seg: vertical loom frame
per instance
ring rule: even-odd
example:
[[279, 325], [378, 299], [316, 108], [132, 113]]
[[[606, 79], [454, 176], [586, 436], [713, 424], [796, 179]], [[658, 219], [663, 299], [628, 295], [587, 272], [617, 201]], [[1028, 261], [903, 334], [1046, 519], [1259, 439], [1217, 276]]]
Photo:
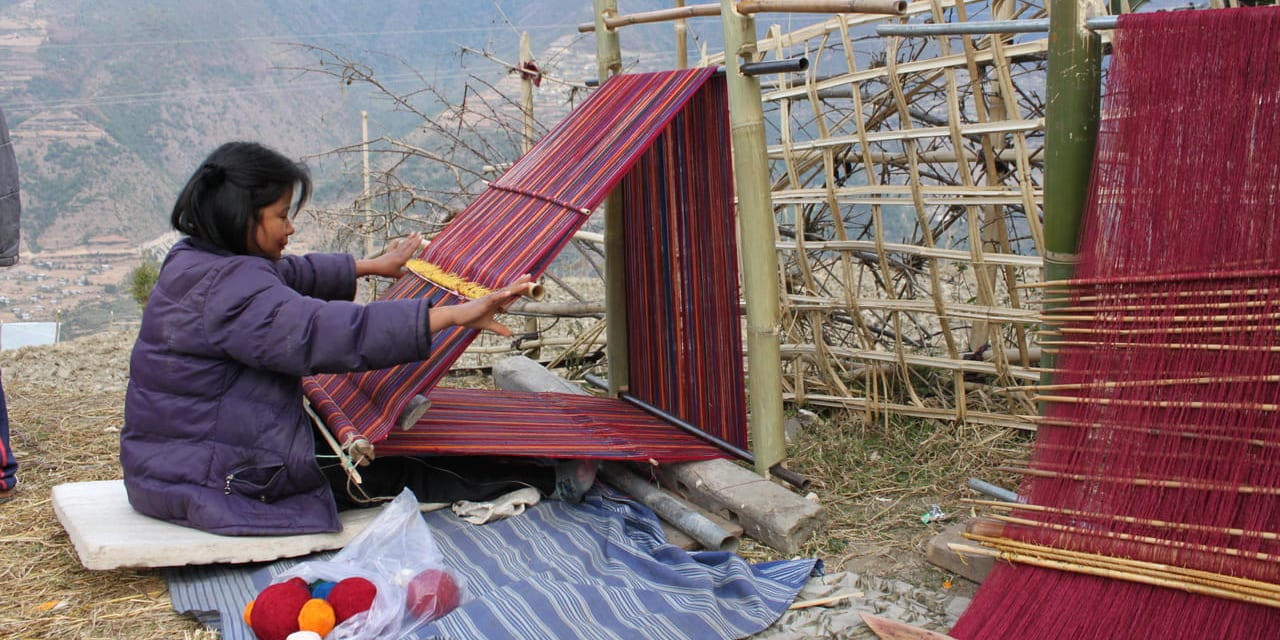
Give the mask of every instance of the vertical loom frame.
[[725, 64], [729, 104], [735, 189], [741, 240], [742, 290], [746, 310], [749, 430], [756, 472], [767, 476], [769, 468], [785, 459], [779, 326], [780, 318], [776, 224], [774, 219], [759, 79], [740, 72], [741, 60], [752, 61], [757, 51], [756, 25], [753, 17], [737, 12], [735, 0], [721, 0], [721, 16], [726, 55]]

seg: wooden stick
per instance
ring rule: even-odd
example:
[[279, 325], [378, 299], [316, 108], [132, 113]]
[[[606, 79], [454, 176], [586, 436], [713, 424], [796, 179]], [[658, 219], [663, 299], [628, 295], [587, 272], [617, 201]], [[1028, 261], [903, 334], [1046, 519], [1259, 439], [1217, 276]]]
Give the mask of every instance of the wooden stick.
[[851, 593], [839, 594], [820, 598], [795, 602], [787, 609], [796, 610], [810, 608], [816, 606], [824, 606], [836, 603], [847, 599], [865, 597], [865, 592], [855, 592]]
[[[1021, 526], [1045, 528], [1056, 531], [1086, 536], [1091, 536], [1162, 547], [1195, 551], [1204, 554], [1217, 555], [1256, 560], [1272, 563], [1280, 559], [1280, 556], [1258, 552], [1250, 552], [1235, 548], [1206, 545], [1149, 536], [1141, 536], [1124, 532], [1096, 529], [1092, 530], [1074, 526], [998, 514], [986, 514], [986, 517], [999, 521]], [[1276, 588], [1276, 593], [1280, 595], [1280, 584]]]
[[998, 466], [997, 470], [1016, 474], [1055, 479], [1064, 479], [1076, 481], [1103, 482], [1147, 487], [1170, 488], [1245, 494], [1280, 495], [1280, 487], [1236, 486], [1218, 483], [1198, 482], [1189, 482], [1178, 480], [1161, 480], [1145, 478], [1127, 478], [1123, 477], [1060, 472], [1051, 470], [1004, 466]]
[[1217, 325], [1215, 326], [1181, 327], [1158, 327], [1130, 329], [1120, 329], [1100, 327], [1061, 327], [1053, 329], [1045, 329], [1033, 331], [1037, 335], [1058, 337], [1069, 334], [1141, 336], [1186, 335], [1234, 333], [1246, 333], [1250, 334], [1271, 331], [1280, 330], [1280, 325], [1266, 326], [1245, 326]]
[[1280, 276], [1280, 270], [1272, 269], [1241, 269], [1243, 270], [1215, 271], [1200, 273], [1186, 273], [1152, 274], [1136, 276], [1121, 276], [1098, 278], [1081, 278], [1018, 284], [1015, 288], [1053, 288], [1123, 284], [1150, 284], [1176, 282], [1225, 280], [1236, 279], [1261, 278]]
[[1154, 436], [1175, 436], [1187, 439], [1203, 439], [1209, 441], [1234, 442], [1263, 447], [1280, 447], [1280, 442], [1274, 441], [1250, 438], [1242, 438], [1214, 433], [1208, 433], [1192, 430], [1178, 431], [1174, 429], [1201, 429], [1205, 425], [1168, 425], [1159, 427], [1111, 424], [1106, 424], [1097, 422], [1085, 423], [1072, 420], [1066, 420], [1041, 416], [1030, 416], [1030, 420], [1039, 425], [1076, 428], [1097, 429], [1105, 429], [1135, 433], [1141, 433]]
[[1165, 401], [1068, 396], [1050, 395], [1037, 395], [1030, 398], [1034, 402], [1055, 402], [1075, 404], [1086, 404], [1170, 408], [1211, 409], [1250, 410], [1251, 411], [1275, 411], [1280, 410], [1280, 405], [1267, 403], [1244, 403], [1222, 402], [1188, 401]]
[[[1233, 309], [1263, 307], [1271, 307], [1277, 304], [1271, 300], [1246, 300], [1240, 301], [1230, 300], [1228, 301], [1208, 303], [1204, 302], [1192, 302], [1172, 304], [1138, 304], [1116, 305], [1091, 305], [1057, 306], [1053, 307], [1054, 312], [1088, 312], [1096, 314], [1098, 312], [1171, 310], [1186, 309]], [[1042, 299], [1041, 303], [1050, 302]]]
[[1033, 504], [971, 498], [962, 498], [961, 502], [996, 509], [1015, 511], [1028, 511], [1057, 514], [1066, 516], [1108, 520], [1130, 524], [1186, 531], [1195, 531], [1216, 534], [1272, 540], [1280, 540], [1280, 534], [1273, 532], [1211, 526], [1133, 517], [1114, 514], [1107, 514]]
[[1259, 313], [1255, 314], [1182, 315], [1169, 316], [1153, 315], [1123, 315], [1119, 314], [1069, 315], [1042, 315], [1040, 319], [1046, 323], [1060, 324], [1071, 322], [1092, 322], [1099, 321], [1109, 323], [1153, 323], [1157, 324], [1172, 323], [1226, 323], [1259, 320], [1268, 320], [1280, 318], [1280, 313]]
[[739, 13], [748, 14], [771, 12], [796, 13], [864, 13], [898, 15], [905, 11], [907, 4], [906, 0], [739, 0], [735, 8]]
[[996, 554], [984, 553], [981, 547], [954, 549], [958, 552], [992, 556], [1007, 561], [1105, 577], [1121, 579], [1200, 593], [1235, 600], [1241, 600], [1280, 608], [1280, 598], [1267, 591], [1260, 592], [1248, 586], [1235, 584], [1241, 579], [1209, 573], [1216, 578], [1194, 577], [1198, 580], [1188, 580], [1179, 567], [1069, 551], [1037, 545], [1014, 544], [1006, 539], [990, 539], [967, 535], [965, 536], [995, 547]]
[[1068, 383], [1003, 387], [1001, 391], [1050, 391], [1076, 389], [1110, 389], [1117, 388], [1212, 384], [1228, 384], [1252, 382], [1280, 382], [1280, 375], [1241, 375], [1237, 376], [1207, 376], [1187, 378], [1170, 378], [1149, 380], [1123, 381], [1096, 381], [1080, 383]]
[[1203, 584], [1216, 583], [1220, 586], [1239, 589], [1267, 597], [1280, 596], [1280, 585], [1255, 579], [1223, 574], [1218, 572], [1165, 563], [1049, 546], [1001, 537], [986, 537], [980, 534], [967, 534], [963, 536], [1002, 549], [1068, 559], [1097, 567], [1113, 567], [1117, 566], [1151, 575], [1184, 578], [1191, 578], [1194, 583]]
[[1274, 293], [1278, 289], [1269, 287], [1260, 288], [1201, 290], [1184, 291], [1174, 290], [1168, 290], [1137, 292], [1105, 292], [1093, 295], [1071, 296], [1044, 296], [1041, 302], [1060, 302], [1139, 299], [1148, 299], [1152, 297], [1165, 297], [1186, 298], [1199, 296], [1230, 297], [1254, 296]]
[[[1275, 352], [1280, 351], [1280, 346], [1274, 345], [1241, 345], [1198, 343], [1152, 343], [1130, 342], [1113, 342], [1064, 340], [1047, 342], [1041, 346], [1044, 350], [1051, 350], [1051, 345], [1064, 346], [1095, 347], [1171, 349], [1215, 351], [1240, 351]], [[1052, 349], [1056, 353], [1059, 349]]]

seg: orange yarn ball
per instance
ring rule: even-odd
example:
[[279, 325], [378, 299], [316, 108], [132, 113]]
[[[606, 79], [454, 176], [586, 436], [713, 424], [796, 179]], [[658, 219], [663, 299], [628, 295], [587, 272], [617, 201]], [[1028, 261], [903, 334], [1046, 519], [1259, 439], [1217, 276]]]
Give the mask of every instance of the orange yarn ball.
[[251, 614], [254, 603], [254, 601], [249, 601], [246, 605], [243, 611], [243, 619], [246, 625], [251, 625]]
[[333, 608], [325, 599], [312, 598], [303, 605], [298, 615], [298, 624], [299, 630], [312, 631], [323, 637], [331, 631], [336, 624], [336, 616]]

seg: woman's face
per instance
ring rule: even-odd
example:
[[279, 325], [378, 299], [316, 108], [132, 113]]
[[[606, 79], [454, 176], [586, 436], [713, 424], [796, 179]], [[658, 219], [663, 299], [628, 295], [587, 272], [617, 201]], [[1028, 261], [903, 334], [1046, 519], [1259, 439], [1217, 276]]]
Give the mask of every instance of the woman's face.
[[280, 198], [271, 204], [259, 210], [259, 221], [251, 231], [248, 243], [250, 253], [268, 258], [274, 261], [281, 259], [289, 237], [295, 230], [290, 219], [290, 207], [294, 190], [290, 187], [285, 189]]

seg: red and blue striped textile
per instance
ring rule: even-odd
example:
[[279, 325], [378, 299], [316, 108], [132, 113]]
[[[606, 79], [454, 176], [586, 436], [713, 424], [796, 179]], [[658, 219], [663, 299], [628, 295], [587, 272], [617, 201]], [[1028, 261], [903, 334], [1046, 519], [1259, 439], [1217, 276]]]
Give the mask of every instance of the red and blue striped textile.
[[[610, 79], [463, 211], [418, 256], [445, 271], [488, 288], [499, 288], [523, 274], [541, 275], [591, 213], [624, 178], [637, 189], [687, 190], [653, 194], [674, 202], [665, 215], [693, 219], [710, 212], [718, 223], [725, 214], [732, 226], [731, 163], [728, 156], [727, 105], [723, 78], [715, 78], [712, 68], [616, 76]], [[362, 439], [381, 445], [415, 395], [428, 395], [477, 334], [474, 330], [454, 327], [433, 335], [433, 356], [425, 361], [363, 373], [319, 375], [303, 379], [305, 394], [341, 443]], [[712, 433], [739, 444], [747, 438], [742, 397], [740, 336], [733, 352], [718, 356], [722, 368], [737, 369], [738, 385], [707, 402], [706, 408], [728, 411], [729, 419], [716, 420]], [[458, 303], [458, 296], [412, 274], [402, 277], [382, 296], [386, 298], [427, 297], [434, 306]], [[733, 319], [716, 324], [695, 319], [694, 326], [711, 333], [739, 334], [736, 271], [731, 269], [714, 280], [728, 279], [719, 310]], [[702, 380], [694, 389], [701, 393], [729, 378], [688, 369], [690, 360], [658, 359], [652, 367], [666, 367], [673, 381]], [[662, 444], [645, 459], [672, 460], [693, 449], [684, 433], [672, 427], [667, 433], [682, 445], [671, 449]], [[711, 411], [690, 412], [658, 394], [657, 406], [689, 422], [710, 416]], [[555, 455], [600, 455], [585, 434], [575, 444], [568, 442]], [[659, 347], [646, 341], [631, 344], [631, 362], [643, 369], [646, 354]], [[478, 437], [472, 442], [456, 441], [445, 453], [481, 453]], [[676, 268], [707, 269], [707, 261], [678, 262], [652, 267], [658, 273]], [[401, 435], [405, 452], [424, 453], [427, 439]], [[694, 281], [712, 274], [689, 272], [672, 276]], [[685, 253], [687, 244], [707, 242], [707, 238], [686, 238], [676, 252]], [[632, 200], [643, 214], [647, 198], [638, 196]], [[691, 153], [699, 144], [716, 153]], [[672, 155], [668, 150], [682, 145], [690, 150]], [[716, 358], [694, 358], [697, 364], [716, 362]], [[643, 291], [629, 291], [629, 297], [651, 295]], [[715, 240], [733, 240], [732, 230]], [[653, 170], [667, 174], [662, 178], [648, 176]], [[533, 425], [526, 423], [520, 433], [525, 436]], [[670, 348], [687, 349], [687, 340]]]
[[[627, 332], [631, 353], [629, 360], [629, 393], [740, 448], [747, 448], [741, 317], [739, 307], [736, 231], [733, 202], [731, 143], [727, 118], [705, 116], [727, 112], [727, 94], [708, 91], [695, 95], [688, 106], [659, 137], [622, 182], [627, 298]], [[698, 167], [698, 172], [685, 171], [684, 167]]]

